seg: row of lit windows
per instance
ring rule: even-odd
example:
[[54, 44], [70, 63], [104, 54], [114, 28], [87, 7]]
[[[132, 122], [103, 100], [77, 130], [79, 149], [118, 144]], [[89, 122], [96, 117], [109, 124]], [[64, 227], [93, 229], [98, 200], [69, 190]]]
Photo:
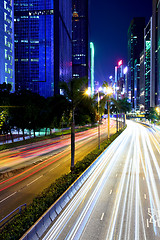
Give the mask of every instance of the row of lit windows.
[[[28, 62], [30, 60], [28, 59], [21, 59], [20, 61], [24, 62]], [[31, 62], [39, 62], [39, 59], [31, 59]], [[15, 62], [18, 62], [18, 59], [15, 59]]]
[[75, 57], [84, 56], [85, 57], [87, 55], [83, 54], [76, 54], [72, 56]]
[[[31, 11], [27, 14], [29, 15], [23, 16], [21, 16], [22, 20], [24, 18], [29, 18], [27, 17], [34, 18], [39, 18], [40, 15], [53, 15], [54, 14], [54, 10], [52, 10], [54, 9], [50, 10], [36, 11], [32, 11], [31, 13]], [[19, 19], [16, 21], [21, 21]]]

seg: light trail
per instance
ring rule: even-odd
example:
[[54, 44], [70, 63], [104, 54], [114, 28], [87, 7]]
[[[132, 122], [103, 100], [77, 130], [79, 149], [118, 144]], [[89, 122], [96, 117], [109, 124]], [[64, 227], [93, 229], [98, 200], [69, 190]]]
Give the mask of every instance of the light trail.
[[[14, 176], [1, 182], [0, 183], [1, 186], [5, 185], [5, 186], [0, 188], [0, 192], [5, 190], [17, 184], [30, 177], [38, 172], [54, 163], [62, 158], [66, 156], [70, 153], [70, 145], [65, 151], [64, 153], [62, 152], [43, 158], [47, 160], [43, 160], [42, 158], [42, 162], [38, 163], [37, 164], [18, 174], [17, 174]], [[90, 139], [90, 138], [94, 138], [95, 135], [97, 135], [97, 129], [90, 129], [89, 131], [77, 133], [76, 142], [76, 150], [77, 150], [84, 146]], [[61, 139], [64, 141], [61, 143], [58, 142], [60, 141], [56, 141], [58, 143], [54, 148], [57, 149], [60, 147], [64, 147], [67, 144], [68, 146], [68, 138], [69, 140], [68, 136], [66, 139]], [[49, 148], [48, 149], [48, 145], [53, 144], [52, 143], [44, 145], [47, 146], [47, 149], [54, 150], [52, 146]], [[14, 180], [15, 179], [19, 179], [17, 180], [6, 186], [6, 184]], [[106, 127], [105, 125], [101, 128], [106, 129]], [[34, 146], [31, 150], [36, 149]], [[39, 154], [45, 153], [42, 151]], [[30, 150], [27, 150], [23, 152], [27, 152]], [[28, 175], [24, 176], [24, 175], [28, 173]], [[14, 160], [10, 160], [8, 161], [12, 161]], [[22, 160], [24, 161], [23, 157]], [[34, 171], [32, 170], [37, 169]], [[87, 134], [88, 132], [89, 136]], [[55, 141], [54, 143], [55, 146]], [[39, 150], [39, 145], [38, 148]], [[67, 142], [66, 141], [67, 138]]]
[[[81, 215], [81, 217], [78, 217], [76, 223], [70, 231], [66, 237], [67, 240], [72, 239], [74, 236], [76, 240], [77, 238], [78, 240], [79, 232], [77, 237], [76, 233], [77, 235], [76, 229], [80, 227], [82, 223], [83, 225], [81, 228], [81, 232], [82, 230], [85, 225], [83, 221], [85, 217], [85, 223], [89, 218], [92, 211], [96, 203], [96, 201], [103, 188], [102, 186], [104, 185], [112, 171], [113, 167], [116, 163], [118, 160], [119, 151], [123, 151], [120, 148], [121, 143], [125, 145], [126, 140], [127, 142], [128, 136], [123, 137], [122, 135], [120, 138], [115, 140], [115, 144], [108, 147], [109, 151], [101, 158], [100, 163], [94, 172], [91, 176], [87, 181], [87, 182], [81, 189], [74, 199], [71, 202], [66, 209], [62, 214], [59, 219], [53, 226], [49, 231], [48, 234], [42, 239], [58, 239], [58, 238], [65, 227], [71, 218], [78, 207], [84, 199], [84, 194], [86, 195], [90, 189], [91, 187], [95, 182], [102, 170], [106, 169], [97, 186], [96, 189], [90, 198], [88, 205], [85, 207]], [[95, 196], [96, 198], [94, 201], [92, 206], [92, 201]], [[112, 161], [109, 162], [109, 161], [112, 156]], [[76, 203], [75, 199], [77, 199]]]
[[[22, 164], [35, 158], [41, 157], [42, 155], [51, 153], [57, 149], [65, 147], [70, 146], [70, 136], [67, 135], [67, 136], [56, 139], [47, 140], [45, 140], [50, 142], [46, 144], [46, 142], [44, 141], [32, 144], [33, 145], [30, 144], [25, 147], [20, 147], [16, 149], [18, 150], [9, 150], [7, 151], [11, 154], [7, 154], [6, 150], [1, 152], [0, 153], [0, 169], [6, 168], [12, 166], [14, 166], [18, 164]], [[75, 139], [76, 143], [86, 140], [86, 141], [90, 140], [88, 139], [94, 137], [96, 138], [97, 132], [97, 128], [93, 128], [83, 132], [76, 133], [75, 137], [77, 138]], [[101, 127], [101, 134], [104, 134], [106, 131], [106, 127], [104, 123]]]
[[[107, 150], [100, 160], [100, 162], [96, 169], [73, 199], [63, 211], [43, 239], [44, 240], [54, 239], [55, 240], [61, 239], [70, 240], [86, 239], [91, 240], [93, 236], [101, 240], [143, 240], [153, 239], [156, 240], [160, 239], [160, 198], [159, 194], [160, 184], [160, 147], [156, 138], [150, 130], [140, 125], [133, 122], [129, 122], [128, 127], [120, 136]], [[105, 206], [105, 200], [109, 203], [109, 207]], [[107, 193], [103, 192], [108, 184]], [[97, 235], [96, 229], [100, 229], [99, 235]], [[96, 221], [97, 216], [100, 222]], [[102, 204], [99, 200], [103, 199]], [[95, 228], [94, 223], [93, 219], [95, 218]], [[101, 212], [97, 215], [98, 210]], [[108, 201], [112, 198], [112, 202]], [[113, 185], [110, 184], [113, 180]], [[101, 205], [104, 207], [101, 209]]]

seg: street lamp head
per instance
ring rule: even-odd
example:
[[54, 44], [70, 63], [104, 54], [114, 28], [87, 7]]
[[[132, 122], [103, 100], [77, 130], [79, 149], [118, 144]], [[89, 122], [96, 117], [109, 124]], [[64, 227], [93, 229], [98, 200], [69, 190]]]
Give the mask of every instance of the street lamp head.
[[159, 116], [160, 112], [160, 107], [156, 107], [156, 109], [155, 109]]
[[85, 90], [85, 95], [91, 96], [91, 88], [89, 88]]
[[103, 90], [102, 87], [99, 87], [98, 90], [100, 92]]
[[108, 95], [112, 95], [113, 93], [113, 89], [111, 87], [107, 87], [106, 90], [106, 94]]

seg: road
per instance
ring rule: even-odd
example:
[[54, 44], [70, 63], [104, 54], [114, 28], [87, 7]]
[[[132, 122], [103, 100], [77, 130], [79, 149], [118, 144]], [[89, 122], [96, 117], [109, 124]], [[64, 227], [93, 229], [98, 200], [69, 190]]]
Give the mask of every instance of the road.
[[127, 129], [112, 143], [100, 160], [98, 167], [63, 211], [43, 237], [43, 240], [55, 239], [71, 240], [69, 239], [82, 240], [156, 240], [160, 240], [160, 144], [160, 134], [151, 129], [134, 122], [129, 121]]
[[[0, 152], [0, 173], [8, 171], [14, 172], [14, 174], [10, 174], [6, 179], [1, 179], [0, 184], [0, 219], [1, 219], [22, 204], [26, 203], [29, 204], [35, 196], [41, 192], [46, 188], [59, 177], [64, 174], [70, 171], [70, 136], [69, 135], [49, 140], [28, 145]], [[82, 160], [84, 156], [94, 149], [98, 145], [97, 134], [97, 128], [96, 128], [85, 131], [76, 134], [76, 147], [75, 162]], [[101, 126], [101, 140], [107, 139], [107, 125], [106, 123]], [[114, 120], [111, 124], [112, 128], [111, 129], [112, 135], [115, 131], [115, 123]], [[5, 176], [7, 175], [5, 172]]]

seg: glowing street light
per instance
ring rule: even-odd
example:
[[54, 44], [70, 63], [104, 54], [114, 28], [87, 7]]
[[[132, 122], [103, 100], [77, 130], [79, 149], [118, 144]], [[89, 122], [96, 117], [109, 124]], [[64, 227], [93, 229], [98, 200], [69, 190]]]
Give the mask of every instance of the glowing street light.
[[91, 96], [91, 88], [89, 87], [90, 88], [86, 89], [85, 94], [89, 96]]
[[107, 87], [105, 90], [105, 92], [108, 97], [107, 102], [108, 116], [108, 140], [110, 137], [110, 111], [109, 96], [111, 96], [113, 93], [113, 89], [111, 87]]
[[160, 113], [160, 107], [156, 107], [156, 109], [155, 109], [159, 117]]

